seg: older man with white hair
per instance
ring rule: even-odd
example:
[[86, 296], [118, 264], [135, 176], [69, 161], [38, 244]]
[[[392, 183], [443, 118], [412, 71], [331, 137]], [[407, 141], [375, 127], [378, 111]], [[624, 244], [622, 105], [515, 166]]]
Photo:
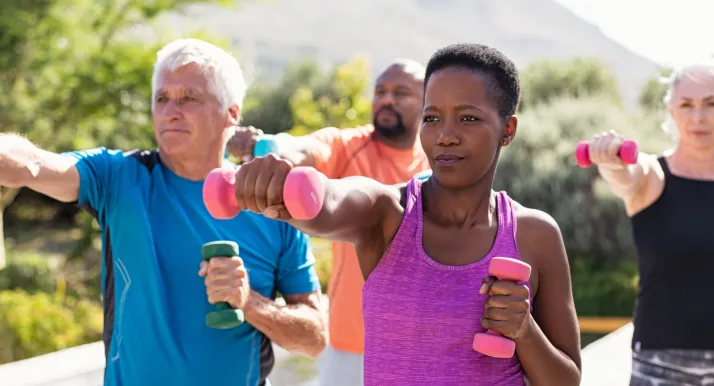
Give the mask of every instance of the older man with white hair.
[[[105, 320], [106, 386], [177, 385], [268, 385], [267, 376], [274, 362], [270, 341], [309, 357], [316, 357], [325, 348], [327, 339], [326, 322], [320, 309], [319, 286], [307, 236], [286, 224], [243, 211], [233, 220], [213, 220], [202, 203], [202, 181], [212, 169], [225, 165], [224, 150], [239, 121], [246, 86], [239, 63], [221, 48], [195, 39], [181, 39], [168, 44], [158, 53], [152, 84], [152, 112], [157, 151], [127, 152], [102, 148], [57, 154], [40, 149], [21, 136], [0, 133], [0, 186], [27, 187], [64, 202], [76, 202], [96, 216], [103, 234], [103, 285]], [[205, 315], [220, 301], [244, 312], [245, 323], [231, 329], [213, 329], [206, 326]], [[214, 258], [207, 264], [202, 262], [201, 245], [214, 240], [234, 240], [240, 247], [240, 257]], [[274, 302], [277, 291], [283, 295], [285, 306]]]
[[[421, 125], [425, 66], [413, 59], [394, 59], [376, 79], [372, 103], [372, 125], [346, 129], [324, 128], [306, 136], [294, 137], [286, 133], [280, 133], [274, 137], [280, 156], [297, 165], [312, 166], [331, 178], [342, 178], [352, 176], [360, 176], [372, 178], [384, 184], [395, 184], [408, 181], [416, 174], [429, 171], [429, 165], [419, 140], [419, 129]], [[320, 368], [320, 385], [361, 386], [363, 381], [364, 327], [362, 312], [362, 289], [364, 282], [353, 245], [335, 241], [332, 250], [332, 272], [328, 286], [330, 335], [330, 345], [321, 359]], [[247, 159], [252, 156], [254, 147], [264, 134], [261, 130], [251, 127], [240, 127], [229, 142], [227, 151], [236, 157]]]

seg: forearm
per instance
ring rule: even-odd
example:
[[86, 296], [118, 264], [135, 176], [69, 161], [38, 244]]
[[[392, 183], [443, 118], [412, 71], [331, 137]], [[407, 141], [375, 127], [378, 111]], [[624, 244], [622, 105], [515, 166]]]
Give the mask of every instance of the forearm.
[[599, 166], [598, 170], [603, 179], [609, 184], [614, 194], [621, 198], [625, 199], [636, 193], [640, 186], [644, 176], [643, 170], [643, 166], [639, 164], [627, 165], [620, 169], [615, 169], [605, 166]]
[[252, 290], [250, 296], [244, 309], [246, 321], [263, 333], [272, 341], [292, 352], [296, 352], [313, 358], [318, 356], [326, 347], [328, 340], [328, 334], [326, 318], [320, 306], [319, 295], [315, 294], [314, 305], [303, 304], [281, 305]]
[[342, 179], [323, 179], [325, 190], [325, 197], [323, 207], [318, 216], [311, 220], [290, 220], [289, 223], [305, 233], [334, 241], [339, 241], [351, 243], [358, 243], [368, 234], [374, 234], [373, 230], [378, 228], [391, 202], [399, 202], [399, 191], [391, 192], [388, 187], [366, 177], [350, 177]]
[[288, 160], [296, 166], [306, 166], [315, 167], [315, 160], [313, 156], [314, 148], [320, 145], [316, 140], [309, 136], [296, 137], [286, 133], [280, 133], [273, 136], [273, 139], [277, 142], [280, 157]]
[[530, 317], [528, 322], [529, 326], [527, 333], [521, 338], [516, 340], [516, 350], [520, 361], [531, 386], [579, 386], [581, 378], [580, 366], [575, 361], [553, 345], [547, 338], [534, 319]]
[[0, 185], [15, 188], [26, 187], [63, 202], [72, 202], [77, 200], [80, 181], [75, 165], [76, 161], [64, 156], [40, 149], [25, 138], [15, 134], [0, 134]]
[[16, 188], [24, 186], [32, 177], [38, 173], [38, 161], [36, 155], [37, 149], [30, 141], [25, 138], [15, 134], [0, 134], [0, 185]]

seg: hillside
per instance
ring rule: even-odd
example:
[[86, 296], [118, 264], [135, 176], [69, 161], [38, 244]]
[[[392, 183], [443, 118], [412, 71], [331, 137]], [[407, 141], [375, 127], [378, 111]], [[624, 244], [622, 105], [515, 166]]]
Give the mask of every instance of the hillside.
[[169, 15], [161, 23], [179, 33], [198, 28], [228, 37], [244, 64], [248, 79], [274, 79], [287, 62], [310, 56], [325, 64], [347, 60], [358, 54], [368, 54], [374, 74], [393, 58], [405, 56], [425, 61], [435, 49], [452, 42], [479, 42], [499, 48], [507, 54], [521, 67], [539, 58], [567, 59], [577, 55], [598, 57], [611, 67], [620, 82], [625, 100], [634, 101], [643, 82], [656, 72], [656, 64], [631, 52], [602, 34], [599, 29], [551, 0], [369, 0], [347, 1], [315, 0], [270, 0], [259, 3], [247, 3], [232, 11], [204, 5], [190, 7], [184, 15]]

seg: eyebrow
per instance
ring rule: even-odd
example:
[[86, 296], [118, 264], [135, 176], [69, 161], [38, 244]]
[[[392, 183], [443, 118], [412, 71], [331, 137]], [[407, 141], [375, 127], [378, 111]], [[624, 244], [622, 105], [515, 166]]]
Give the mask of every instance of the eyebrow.
[[[701, 99], [707, 101], [712, 100], [714, 99], [714, 95], [710, 95], [703, 98]], [[692, 101], [693, 99], [694, 98], [686, 97], [680, 97], [679, 99], [683, 101]]]
[[[459, 105], [454, 108], [454, 110], [458, 111], [471, 110], [477, 110], [482, 111], [481, 109], [477, 107], [472, 105], [465, 104], [463, 105]], [[434, 106], [424, 106], [426, 107], [422, 110], [426, 112], [429, 111], [434, 111], [439, 110]]]
[[[176, 88], [175, 90], [185, 94], [186, 95], [194, 97], [202, 96], [203, 94], [197, 90], [193, 88]], [[166, 90], [162, 88], [161, 88], [157, 90], [156, 95], [157, 97], [168, 93], [168, 90]]]
[[[411, 90], [411, 89], [408, 85], [404, 84], [397, 84], [394, 88], [398, 90]], [[387, 87], [383, 84], [377, 84], [375, 87], [375, 89], [382, 89]]]

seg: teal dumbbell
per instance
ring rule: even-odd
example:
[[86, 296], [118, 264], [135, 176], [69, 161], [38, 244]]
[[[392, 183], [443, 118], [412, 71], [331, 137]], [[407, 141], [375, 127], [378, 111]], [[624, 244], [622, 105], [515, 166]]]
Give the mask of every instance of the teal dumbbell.
[[[240, 325], [244, 322], [244, 314], [242, 310], [238, 309], [233, 309], [227, 302], [220, 302], [215, 305], [215, 310], [206, 314], [205, 321], [207, 326], [216, 329], [228, 329], [236, 327]], [[239, 255], [239, 248], [236, 242], [228, 241], [215, 241], [204, 244], [201, 249], [201, 254], [204, 261], [208, 261], [215, 257], [231, 257]]]
[[432, 170], [426, 170], [415, 174], [415, 176], [416, 178], [422, 181], [424, 181], [428, 179], [432, 174]]
[[[279, 153], [279, 148], [277, 142], [272, 134], [265, 134], [256, 143], [254, 147], [253, 153], [253, 157], [261, 157], [273, 153]], [[224, 158], [228, 158], [230, 154], [226, 150], [224, 153]]]

